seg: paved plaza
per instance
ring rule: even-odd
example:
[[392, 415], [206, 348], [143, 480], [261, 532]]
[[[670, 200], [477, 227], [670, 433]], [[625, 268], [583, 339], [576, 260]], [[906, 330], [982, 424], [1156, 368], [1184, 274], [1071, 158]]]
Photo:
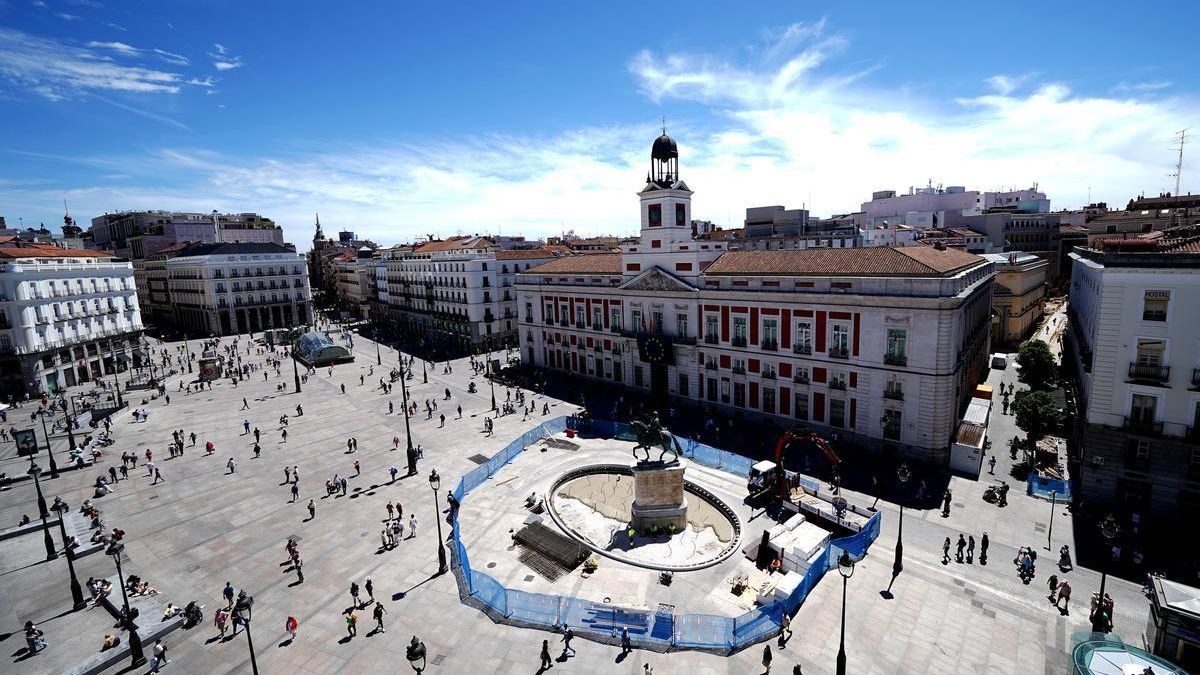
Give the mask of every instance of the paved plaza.
[[[376, 344], [355, 336], [355, 363], [317, 372], [298, 395], [291, 390], [291, 364], [284, 359], [282, 377], [257, 371], [236, 388], [226, 380], [199, 394], [178, 393], [178, 376], [168, 381], [169, 405], [161, 398], [148, 403], [149, 421], [136, 424], [128, 411], [142, 406], [140, 391], [129, 396], [131, 407], [115, 419], [117, 443], [107, 449], [99, 467], [117, 466], [122, 450], [139, 454], [139, 464], [111, 495], [95, 500], [108, 526], [126, 530], [126, 574], [137, 573], [158, 589], [160, 603], [203, 603], [205, 623], [167, 636], [170, 662], [162, 672], [210, 674], [251, 672], [245, 637], [218, 641], [211, 620], [226, 581], [254, 596], [253, 640], [260, 673], [408, 673], [404, 647], [415, 633], [429, 647], [429, 673], [537, 673], [541, 641], [547, 638], [556, 660], [551, 673], [642, 673], [646, 662], [658, 673], [759, 673], [763, 644], [728, 657], [698, 652], [662, 654], [637, 651], [621, 658], [619, 649], [576, 639], [577, 654], [564, 658], [559, 635], [495, 624], [479, 611], [460, 602], [454, 574], [437, 575], [436, 523], [459, 476], [536, 424], [545, 401], [552, 416], [572, 414], [574, 406], [537, 397], [537, 414], [525, 421], [520, 413], [497, 418], [493, 436], [482, 431], [490, 406], [489, 384], [460, 359], [446, 375], [441, 364], [428, 368], [428, 383], [423, 383], [419, 361], [409, 389], [420, 410], [411, 421], [413, 438], [425, 451], [416, 476], [407, 477], [399, 387], [386, 397], [377, 384], [398, 361], [395, 349], [382, 348], [383, 366], [376, 365]], [[1079, 568], [1063, 575], [1052, 565], [1061, 544], [1075, 545], [1071, 512], [1059, 505], [1047, 550], [1051, 503], [1026, 496], [1018, 484], [1004, 510], [980, 499], [988, 482], [955, 478], [950, 518], [936, 511], [904, 510], [904, 570], [892, 587], [893, 599], [881, 597], [891, 578], [899, 509], [881, 500], [882, 533], [848, 582], [847, 649], [851, 674], [990, 672], [994, 674], [1066, 673], [1071, 633], [1088, 629], [1087, 598], [1099, 586], [1099, 573]], [[104, 634], [114, 632], [112, 617], [101, 607], [72, 612], [65, 558], [47, 561], [37, 532], [0, 542], [0, 640], [6, 648], [5, 674], [60, 673], [98, 652]], [[838, 647], [841, 579], [831, 571], [807, 599], [792, 623], [794, 634], [783, 649], [772, 639], [773, 672], [833, 673]], [[1108, 587], [1117, 604], [1116, 635], [1139, 645], [1148, 604], [1134, 584], [1109, 577]], [[360, 611], [358, 636], [348, 640], [342, 611], [351, 605], [350, 584], [370, 577], [376, 600], [385, 606], [387, 633], [372, 633], [371, 606]], [[941, 563], [943, 538], [987, 531], [991, 540], [988, 564]], [[90, 496], [98, 469], [84, 469], [41, 482], [48, 502], [61, 495], [73, 509]], [[33, 484], [23, 480], [0, 492], [0, 526], [15, 526], [21, 514], [37, 515]], [[394, 550], [380, 551], [380, 532], [388, 501], [402, 503], [407, 537]], [[510, 513], [472, 507], [461, 515], [467, 534], [513, 526]], [[1008, 475], [1007, 443], [1016, 425], [996, 407], [991, 432], [998, 455], [997, 475]], [[1047, 599], [1046, 579], [1052, 572], [1070, 580], [1075, 590], [1070, 614], [1061, 614]], [[1023, 585], [1011, 563], [1020, 545], [1041, 551], [1036, 579]], [[75, 561], [80, 580], [114, 575], [112, 560], [99, 552]], [[27, 658], [20, 627], [33, 619], [45, 633], [48, 649]], [[175, 428], [198, 436], [182, 457], [168, 458], [167, 445]], [[290, 536], [298, 540], [305, 580], [299, 585], [283, 547]], [[510, 553], [510, 587], [546, 591], [545, 580], [517, 573]], [[0, 472], [22, 473], [26, 466], [9, 443], [0, 449]], [[325, 496], [324, 482], [336, 473], [349, 479], [347, 497]], [[581, 580], [578, 570], [556, 583], [559, 594], [605, 579]], [[295, 465], [300, 471], [300, 498], [293, 502], [283, 469]], [[153, 484], [143, 465], [149, 447], [166, 481]], [[243, 419], [261, 431], [262, 457], [253, 459], [254, 436], [243, 433]], [[426, 476], [434, 468], [443, 477], [438, 509]], [[291, 614], [300, 620], [297, 638], [285, 642], [284, 619]], [[1016, 381], [1011, 369], [991, 372], [989, 383]], [[439, 411], [426, 420], [424, 400], [437, 398]], [[281, 440], [279, 419], [291, 415], [286, 443]], [[16, 410], [7, 425], [21, 427], [28, 416]], [[406, 530], [410, 513], [419, 519], [415, 537]], [[851, 493], [852, 500], [869, 506], [874, 497]], [[347, 438], [357, 438], [359, 451], [347, 454]], [[626, 597], [629, 589], [613, 588], [608, 596]], [[308, 500], [316, 502], [315, 518], [308, 519]], [[207, 440], [216, 444], [212, 456], [203, 451]], [[56, 451], [65, 458], [65, 441], [57, 440]], [[473, 378], [479, 392], [466, 393]], [[388, 467], [400, 469], [393, 483]]]

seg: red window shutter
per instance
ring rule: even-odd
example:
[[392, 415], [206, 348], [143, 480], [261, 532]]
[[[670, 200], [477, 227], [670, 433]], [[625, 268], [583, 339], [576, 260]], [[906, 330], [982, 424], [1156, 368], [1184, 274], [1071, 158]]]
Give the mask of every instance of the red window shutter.
[[720, 356], [720, 368], [725, 369], [730, 369], [731, 360], [729, 355], [724, 355], [724, 354]]
[[790, 337], [791, 319], [791, 309], [782, 309], [780, 332], [780, 349], [787, 349], [791, 347]]
[[853, 318], [852, 352], [854, 356], [858, 356], [859, 354], [860, 313], [854, 313]]
[[816, 337], [815, 352], [826, 352], [826, 311], [817, 311], [815, 322]]
[[780, 377], [785, 378], [791, 378], [793, 375], [793, 367], [791, 363], [784, 362], [779, 365], [779, 373]]
[[[789, 387], [780, 387], [779, 401], [779, 413], [782, 415], [790, 415], [790, 406], [791, 392]], [[783, 369], [781, 365], [781, 373]]]
[[749, 407], [758, 409], [758, 404], [759, 384], [756, 382], [749, 382]]
[[753, 345], [758, 345], [758, 327], [759, 309], [753, 306], [750, 310], [749, 342]]
[[827, 372], [826, 368], [820, 367], [814, 367], [812, 370], [812, 381], [820, 383], [825, 383], [827, 376]]
[[760, 363], [759, 359], [755, 359], [751, 358], [753, 359], [749, 359], [749, 372], [754, 373], [758, 373], [760, 370]]
[[857, 372], [850, 372], [849, 377], [849, 387], [853, 388], [857, 388]]

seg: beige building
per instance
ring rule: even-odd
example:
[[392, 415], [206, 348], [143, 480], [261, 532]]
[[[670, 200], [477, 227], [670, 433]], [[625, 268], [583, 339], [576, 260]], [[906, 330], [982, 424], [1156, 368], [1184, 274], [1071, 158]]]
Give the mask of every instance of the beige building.
[[1014, 345], [1024, 340], [1034, 328], [1039, 318], [1046, 291], [1046, 274], [1050, 265], [1047, 260], [1029, 253], [1014, 251], [1007, 253], [982, 255], [994, 264], [997, 274], [993, 296], [993, 321], [992, 338], [994, 343]]

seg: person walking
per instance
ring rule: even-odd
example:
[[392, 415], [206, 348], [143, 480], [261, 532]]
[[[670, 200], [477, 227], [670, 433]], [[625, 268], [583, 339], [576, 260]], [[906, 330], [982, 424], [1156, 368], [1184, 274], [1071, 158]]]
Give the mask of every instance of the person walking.
[[969, 534], [968, 539], [966, 560], [969, 565], [973, 561], [976, 544], [975, 540], [973, 536]]
[[281, 443], [285, 443], [287, 442], [288, 432], [286, 428], [281, 431]]
[[964, 563], [964, 550], [966, 546], [965, 538], [960, 532], [956, 545], [956, 559], [958, 563]]
[[235, 591], [230, 581], [227, 582], [223, 590], [223, 595], [227, 603], [227, 607], [232, 607], [233, 605]]
[[387, 517], [387, 521], [391, 521], [393, 518], [394, 510], [394, 506], [390, 500], [386, 505]]
[[357, 458], [353, 463], [355, 474], [354, 472], [355, 477], [359, 476], [361, 471], [360, 462]]
[[234, 458], [230, 457], [227, 463], [228, 474], [232, 474], [236, 472], [236, 464]]
[[161, 475], [161, 469], [158, 467], [154, 467], [154, 478], [151, 485], [157, 484], [159, 482], [165, 482], [165, 478]]
[[365, 581], [364, 588], [369, 598], [368, 604], [375, 601], [373, 590], [373, 584], [372, 580], [369, 576]]
[[987, 565], [987, 554], [989, 543], [989, 537], [986, 529], [982, 534], [980, 544], [980, 565]]
[[253, 431], [253, 432], [255, 439], [255, 443], [260, 442], [260, 438], [261, 432], [259, 428], [255, 427]]
[[298, 583], [303, 583], [304, 579], [303, 570], [302, 572], [303, 563], [302, 559], [297, 557], [294, 563], [295, 570], [297, 574], [298, 579]]
[[943, 497], [942, 512], [942, 518], [949, 518], [952, 495], [951, 491], [947, 488], [944, 493]]
[[243, 401], [243, 405], [241, 409], [241, 410], [245, 410], [249, 409], [249, 407], [247, 399], [244, 396]]
[[552, 658], [549, 651], [548, 640], [543, 639], [540, 656], [541, 662], [541, 669], [544, 670], [553, 667]]
[[576, 650], [571, 645], [571, 641], [574, 636], [572, 629], [564, 623], [564, 633], [561, 641], [564, 643], [563, 651], [562, 653], [565, 657], [569, 652], [572, 656], [576, 654]]
[[1057, 603], [1057, 592], [1059, 584], [1059, 580], [1056, 574], [1051, 574], [1047, 581], [1049, 593], [1048, 598], [1051, 602]]
[[158, 673], [161, 666], [165, 665], [169, 662], [166, 657], [166, 647], [162, 643], [161, 639], [155, 641], [152, 653], [152, 657], [150, 667], [150, 673]]
[[1062, 603], [1062, 608], [1069, 611], [1069, 603], [1071, 592], [1071, 587], [1068, 580], [1063, 580], [1058, 587], [1058, 596], [1055, 603], [1057, 608]]
[[631, 642], [628, 630], [628, 627], [622, 627], [621, 640], [622, 656], [632, 651]]
[[292, 479], [297, 485], [299, 479], [298, 466], [293, 465], [292, 470]]
[[227, 630], [229, 614], [228, 610], [224, 608], [219, 608], [214, 615], [214, 625], [218, 631], [218, 638], [224, 638]]
[[292, 497], [291, 502], [293, 503], [298, 500], [299, 492], [298, 483], [293, 483], [291, 486], [291, 493]]
[[765, 673], [769, 673], [770, 671], [773, 655], [769, 644], [764, 646], [764, 649], [762, 659], [762, 663]]
[[409, 525], [410, 533], [409, 538], [415, 538], [417, 535], [417, 519], [414, 512], [413, 514], [410, 514]]
[[24, 627], [25, 637], [27, 644], [27, 651], [29, 655], [34, 655], [39, 651], [46, 648], [47, 644], [44, 638], [44, 633], [31, 621], [26, 621]]
[[347, 448], [347, 452], [348, 454], [354, 452], [353, 448], [352, 439], [348, 438], [346, 444]]
[[307, 508], [310, 514], [309, 520], [315, 519], [315, 513], [316, 509], [314, 500], [311, 498]]
[[359, 599], [359, 587], [356, 582], [352, 582], [350, 586], [350, 593], [352, 597], [354, 606], [357, 608], [361, 606]]
[[285, 484], [291, 483], [291, 468], [286, 466], [284, 467], [285, 474]]
[[290, 641], [296, 639], [296, 632], [298, 625], [297, 619], [293, 616], [289, 615], [285, 621], [285, 631], [289, 636]]
[[995, 455], [991, 455], [989, 459], [989, 474], [994, 476], [994, 468], [996, 464], [996, 459]]
[[357, 630], [356, 626], [357, 622], [357, 614], [352, 610], [348, 610], [345, 614], [348, 634], [351, 639], [357, 635]]
[[373, 617], [376, 623], [376, 632], [381, 633], [386, 633], [383, 621], [383, 616], [388, 612], [381, 603], [377, 603], [374, 608], [373, 613]]
[[250, 432], [250, 422], [247, 418], [243, 420], [244, 434], [242, 435], [248, 435]]
[[951, 544], [951, 539], [947, 536], [944, 541], [943, 548], [943, 555], [942, 564], [947, 564], [950, 560], [950, 556], [949, 551]]

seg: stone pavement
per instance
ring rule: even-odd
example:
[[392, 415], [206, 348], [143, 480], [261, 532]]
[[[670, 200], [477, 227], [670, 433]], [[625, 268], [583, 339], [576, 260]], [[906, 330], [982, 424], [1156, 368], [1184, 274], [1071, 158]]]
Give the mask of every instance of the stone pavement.
[[[170, 380], [171, 404], [153, 401], [149, 422], [134, 424], [126, 412], [115, 423], [118, 439], [98, 465], [106, 469], [124, 449], [143, 455], [149, 446], [167, 481], [152, 486], [141, 462], [110, 496], [96, 500], [108, 523], [127, 530], [125, 570], [152, 581], [164, 602], [203, 602], [206, 622], [169, 636], [171, 663], [164, 673], [249, 673], [249, 655], [244, 637], [217, 642], [210, 622], [226, 579], [255, 597], [252, 631], [258, 666], [262, 673], [408, 672], [403, 651], [411, 634], [419, 635], [429, 649], [430, 673], [534, 673], [541, 641], [548, 638], [556, 656], [561, 649], [557, 635], [494, 624], [480, 612], [459, 602], [453, 574], [436, 576], [435, 508], [426, 475], [435, 467], [442, 476], [440, 505], [461, 474], [475, 466], [472, 455], [490, 455], [534, 424], [514, 415], [497, 419], [494, 437], [481, 433], [491, 396], [485, 379], [476, 378], [478, 394], [465, 393], [472, 373], [463, 359], [445, 376], [440, 365], [428, 369], [429, 383], [422, 383], [419, 362], [409, 390], [421, 409], [412, 421], [413, 440], [426, 451], [418, 475], [391, 483], [386, 469], [393, 464], [404, 473], [403, 418], [387, 414], [387, 399], [375, 385], [396, 360], [395, 350], [383, 349], [385, 366], [375, 366], [375, 344], [359, 336], [355, 341], [356, 362], [311, 376], [300, 394], [275, 392], [277, 382], [293, 380], [286, 360], [281, 378], [254, 373], [238, 388], [222, 381], [209, 392], [184, 396]], [[905, 567], [887, 600], [879, 596], [890, 580], [898, 510], [882, 500], [883, 533], [848, 583], [849, 672], [857, 673], [1063, 673], [1070, 632], [1086, 628], [1086, 597], [1098, 584], [1098, 574], [1080, 568], [1068, 575], [1076, 589], [1072, 613], [1062, 617], [1043, 597], [1053, 555], [1044, 552], [1036, 579], [1028, 586], [1018, 581], [1010, 561], [1019, 545], [1043, 546], [1050, 505], [1013, 489], [1007, 510], [980, 500], [986, 483], [955, 479], [952, 515], [904, 510]], [[4, 673], [59, 673], [94, 653], [113, 621], [102, 609], [71, 613], [65, 560], [42, 562], [41, 537], [33, 534], [0, 543], [0, 635], [11, 659]], [[761, 645], [729, 657], [694, 652], [663, 654], [636, 652], [620, 660], [616, 648], [576, 640], [577, 656], [556, 662], [553, 673], [640, 673], [646, 661], [659, 673], [760, 673]], [[834, 672], [842, 591], [832, 572], [802, 606], [793, 623], [795, 634], [783, 651], [775, 647], [774, 672], [786, 672], [798, 661], [809, 675]], [[388, 633], [371, 635], [371, 606], [359, 612], [359, 636], [348, 641], [341, 612], [350, 605], [349, 584], [369, 577], [387, 610]], [[989, 565], [940, 564], [942, 538], [988, 529], [992, 537]], [[418, 534], [392, 551], [379, 553], [379, 531], [387, 500], [400, 500], [419, 520]], [[1136, 643], [1147, 608], [1135, 585], [1109, 578], [1110, 591], [1118, 601], [1117, 634]], [[89, 497], [96, 470], [69, 472], [43, 485], [48, 501], [60, 494], [73, 508]], [[29, 482], [0, 493], [0, 523], [15, 523], [21, 513], [36, 511]], [[44, 653], [22, 660], [20, 627], [28, 617], [40, 622], [51, 646]], [[197, 432], [197, 445], [178, 458], [166, 457], [171, 428]], [[77, 561], [80, 579], [114, 574], [110, 558], [97, 554]], [[298, 538], [306, 582], [297, 586], [283, 547], [288, 536]], [[323, 482], [336, 472], [349, 478], [349, 496], [324, 498]], [[1069, 514], [1059, 507], [1053, 547], [1073, 540]], [[437, 398], [448, 419], [444, 430], [424, 416], [423, 400]], [[282, 468], [300, 466], [300, 501], [291, 503]], [[243, 435], [243, 418], [262, 430], [262, 458], [252, 459], [253, 438]], [[299, 618], [298, 638], [286, 644], [282, 625], [289, 614]], [[287, 443], [280, 442], [277, 420], [281, 414], [292, 415]], [[575, 409], [552, 400], [551, 415], [568, 414]], [[346, 438], [357, 437], [360, 451], [346, 455]], [[307, 500], [317, 502], [316, 519], [307, 520]], [[214, 456], [203, 455], [206, 440], [216, 443]], [[225, 469], [230, 456], [237, 458], [236, 474]], [[464, 420], [453, 420], [458, 402], [464, 407]], [[391, 451], [393, 435], [401, 437], [401, 451]], [[353, 460], [362, 462], [362, 475], [354, 477]], [[303, 404], [305, 416], [294, 417], [296, 403]], [[454, 400], [441, 401], [448, 386]], [[400, 407], [399, 389], [389, 397]], [[243, 395], [252, 409], [240, 411]]]

